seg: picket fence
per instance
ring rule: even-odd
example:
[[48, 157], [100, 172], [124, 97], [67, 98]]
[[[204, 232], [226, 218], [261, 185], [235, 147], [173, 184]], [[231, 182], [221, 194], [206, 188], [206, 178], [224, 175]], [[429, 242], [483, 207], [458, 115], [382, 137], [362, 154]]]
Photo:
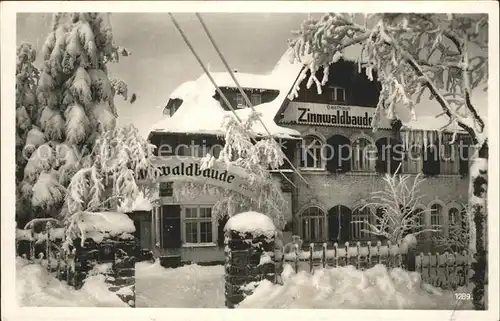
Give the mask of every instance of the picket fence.
[[404, 244], [392, 244], [388, 241], [383, 245], [380, 241], [375, 244], [368, 242], [364, 245], [359, 242], [352, 246], [347, 241], [342, 247], [335, 243], [330, 249], [326, 243], [317, 245], [311, 244], [305, 248], [295, 247], [292, 252], [283, 254], [279, 250], [275, 256], [276, 265], [281, 271], [283, 264], [290, 264], [295, 271], [307, 271], [314, 274], [314, 268], [331, 268], [351, 265], [361, 270], [368, 269], [378, 264], [382, 264], [390, 268], [400, 268], [410, 271], [420, 273], [423, 282], [445, 289], [456, 289], [461, 286], [467, 285], [471, 276], [471, 257], [467, 251], [451, 253], [423, 253], [417, 254]]

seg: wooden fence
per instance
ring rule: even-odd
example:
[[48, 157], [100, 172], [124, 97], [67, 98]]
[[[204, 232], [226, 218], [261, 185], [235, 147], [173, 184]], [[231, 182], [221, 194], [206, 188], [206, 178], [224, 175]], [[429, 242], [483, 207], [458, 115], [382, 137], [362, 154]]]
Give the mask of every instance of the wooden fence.
[[446, 289], [454, 289], [458, 287], [467, 285], [471, 276], [471, 257], [466, 251], [459, 253], [423, 253], [417, 254], [408, 248], [406, 244], [392, 244], [388, 242], [384, 245], [380, 242], [373, 244], [367, 242], [364, 246], [359, 242], [351, 246], [347, 241], [342, 247], [336, 243], [330, 248], [325, 244], [316, 245], [312, 244], [303, 250], [296, 247], [290, 253], [276, 253], [275, 258], [277, 266], [280, 270], [285, 263], [290, 264], [296, 271], [307, 271], [314, 274], [314, 268], [331, 268], [350, 265], [362, 270], [368, 269], [378, 264], [382, 264], [390, 268], [402, 268], [409, 271], [419, 272], [423, 282]]

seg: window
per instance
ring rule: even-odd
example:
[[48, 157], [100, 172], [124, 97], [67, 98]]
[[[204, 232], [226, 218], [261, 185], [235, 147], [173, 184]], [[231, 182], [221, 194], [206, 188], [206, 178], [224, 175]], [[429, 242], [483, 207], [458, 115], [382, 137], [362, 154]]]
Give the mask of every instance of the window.
[[[441, 205], [437, 204], [433, 204], [431, 207], [431, 211], [430, 215], [431, 219], [431, 229], [440, 230], [441, 230], [442, 226], [442, 222], [441, 220], [443, 207]], [[438, 234], [441, 232], [436, 232], [434, 233]]]
[[459, 171], [459, 162], [456, 161], [457, 155], [456, 146], [449, 143], [452, 142], [452, 135], [447, 133], [442, 134], [442, 139], [440, 149], [440, 174], [457, 174]]
[[[401, 162], [404, 156], [404, 153], [402, 149], [402, 144], [398, 140], [386, 137], [376, 140], [377, 158], [375, 166], [376, 171], [380, 173], [387, 173], [394, 174], [398, 169], [401, 165]], [[398, 173], [401, 173], [401, 169], [399, 169]]]
[[237, 93], [236, 96], [236, 102], [237, 108], [242, 108], [247, 107], [246, 104], [245, 100], [242, 94], [241, 93]]
[[455, 225], [459, 226], [461, 224], [460, 211], [455, 207], [453, 207], [448, 210], [448, 224], [451, 225]]
[[[420, 232], [421, 231], [425, 229], [425, 217], [424, 215], [425, 213], [423, 208], [416, 208], [414, 211], [414, 225], [411, 229], [412, 233]], [[423, 239], [424, 237], [424, 233], [420, 233], [415, 237], [418, 239]]]
[[351, 227], [351, 231], [350, 235], [353, 240], [365, 240], [370, 238], [371, 234], [363, 231], [364, 230], [369, 230], [368, 223], [370, 219], [371, 210], [367, 207], [363, 208], [359, 208], [354, 210], [352, 216]]
[[344, 88], [336, 87], [330, 87], [330, 102], [345, 102], [345, 90]]
[[214, 230], [214, 223], [212, 219], [212, 214], [211, 207], [183, 207], [184, 227], [184, 243], [193, 244], [200, 244], [213, 243], [215, 239]]
[[193, 140], [190, 144], [186, 145], [179, 145], [181, 148], [179, 155], [186, 156], [200, 157], [201, 158], [206, 156], [206, 152], [207, 150], [206, 146], [203, 146], [195, 144]]
[[159, 187], [159, 195], [160, 197], [164, 197], [173, 196], [173, 183], [171, 182], [160, 182]]
[[261, 94], [251, 94], [251, 102], [253, 106], [255, 106], [261, 104]]
[[314, 242], [321, 242], [325, 241], [325, 237], [324, 233], [325, 229], [325, 214], [320, 208], [316, 207], [311, 207], [302, 212], [302, 237], [305, 241]]
[[421, 162], [422, 156], [422, 147], [418, 145], [414, 144], [409, 144], [408, 148], [409, 149], [405, 150], [404, 157], [404, 161], [402, 165], [403, 166], [402, 171], [404, 173], [419, 173], [421, 170], [422, 166]]
[[352, 166], [352, 171], [374, 171], [375, 167], [376, 153], [376, 149], [370, 141], [365, 138], [360, 138], [355, 140], [353, 144]]
[[301, 157], [301, 167], [306, 168], [323, 168], [322, 151], [322, 142], [317, 138], [313, 136], [309, 136], [304, 138], [302, 142]]

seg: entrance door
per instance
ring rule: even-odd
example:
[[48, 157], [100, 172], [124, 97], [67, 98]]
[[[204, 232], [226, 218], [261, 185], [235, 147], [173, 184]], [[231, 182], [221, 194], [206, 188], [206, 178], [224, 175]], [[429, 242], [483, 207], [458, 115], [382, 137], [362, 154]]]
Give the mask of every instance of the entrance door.
[[167, 249], [177, 249], [181, 247], [181, 218], [180, 211], [181, 209], [179, 205], [163, 205], [162, 208], [162, 248]]
[[339, 243], [339, 245], [349, 241], [350, 237], [350, 224], [352, 215], [352, 211], [347, 207], [342, 205], [338, 205], [331, 208], [328, 213], [328, 237], [330, 241]]

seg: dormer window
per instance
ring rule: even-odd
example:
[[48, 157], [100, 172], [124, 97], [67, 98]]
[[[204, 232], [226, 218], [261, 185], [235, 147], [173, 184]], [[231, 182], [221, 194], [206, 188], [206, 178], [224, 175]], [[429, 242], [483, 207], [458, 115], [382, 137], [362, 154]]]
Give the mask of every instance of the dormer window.
[[330, 89], [330, 94], [329, 99], [331, 103], [337, 103], [339, 102], [344, 103], [346, 98], [345, 91], [345, 89], [340, 87], [339, 87], [332, 86], [328, 88]]
[[170, 99], [167, 105], [164, 109], [163, 114], [166, 115], [173, 116], [174, 113], [178, 110], [181, 105], [183, 101], [184, 100], [177, 98], [173, 98], [175, 99]]

